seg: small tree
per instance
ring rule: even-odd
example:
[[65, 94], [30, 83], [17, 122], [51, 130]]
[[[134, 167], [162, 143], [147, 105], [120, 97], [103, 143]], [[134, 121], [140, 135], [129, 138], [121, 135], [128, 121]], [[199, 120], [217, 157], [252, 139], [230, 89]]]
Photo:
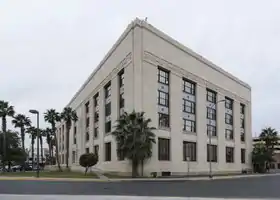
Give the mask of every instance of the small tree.
[[90, 153], [86, 153], [82, 155], [81, 155], [79, 160], [79, 164], [83, 167], [85, 168], [85, 176], [86, 174], [87, 173], [89, 168], [97, 164], [98, 160], [98, 156], [96, 154]]

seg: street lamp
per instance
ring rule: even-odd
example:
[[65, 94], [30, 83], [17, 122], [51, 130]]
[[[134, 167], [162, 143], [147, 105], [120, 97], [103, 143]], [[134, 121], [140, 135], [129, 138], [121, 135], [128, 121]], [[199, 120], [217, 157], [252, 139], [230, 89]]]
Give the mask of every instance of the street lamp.
[[30, 113], [38, 115], [37, 116], [37, 170], [36, 168], [37, 172], [36, 175], [38, 179], [39, 177], [39, 138], [40, 134], [39, 125], [39, 111], [35, 110], [29, 110]]
[[[212, 178], [213, 177], [212, 170], [212, 129], [209, 135], [208, 133], [209, 137], [209, 178]], [[224, 102], [226, 101], [224, 100], [220, 100], [215, 103], [217, 104], [212, 104], [210, 107], [212, 110], [215, 105], [217, 106], [219, 103]], [[210, 119], [209, 124], [211, 127], [211, 123], [212, 119]], [[216, 107], [216, 111], [217, 113], [217, 109]], [[216, 115], [217, 117], [217, 114]]]

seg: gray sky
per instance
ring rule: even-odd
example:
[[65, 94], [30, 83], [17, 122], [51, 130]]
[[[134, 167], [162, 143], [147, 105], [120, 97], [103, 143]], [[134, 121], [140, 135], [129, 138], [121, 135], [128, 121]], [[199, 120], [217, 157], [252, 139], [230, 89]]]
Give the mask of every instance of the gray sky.
[[[55, 108], [60, 112], [101, 60], [130, 22], [136, 17], [143, 18], [148, 17], [148, 21], [156, 27], [239, 78], [250, 84], [252, 88], [253, 120], [253, 135], [262, 128], [270, 126], [279, 130], [280, 106], [277, 89], [280, 88], [280, 81], [278, 73], [280, 60], [278, 55], [280, 43], [280, 2], [269, 0], [236, 0], [232, 1], [218, 0], [147, 0], [135, 1], [121, 0], [117, 1], [77, 0], [1, 0], [0, 8], [0, 99], [7, 101], [14, 105], [17, 112], [27, 114], [30, 108], [35, 108], [42, 112], [50, 108]], [[35, 117], [31, 118], [35, 124]], [[47, 126], [42, 122], [41, 126]]]

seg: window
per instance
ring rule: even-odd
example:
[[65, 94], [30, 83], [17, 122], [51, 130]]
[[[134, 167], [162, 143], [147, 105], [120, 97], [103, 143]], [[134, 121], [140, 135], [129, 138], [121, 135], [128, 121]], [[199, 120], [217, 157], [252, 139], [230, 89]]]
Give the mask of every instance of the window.
[[196, 125], [195, 121], [190, 120], [186, 119], [183, 119], [184, 125], [183, 130], [185, 131], [196, 132]]
[[85, 109], [86, 115], [89, 111], [89, 103], [88, 101], [85, 105]]
[[77, 140], [77, 127], [75, 125], [74, 130], [73, 139], [73, 143], [76, 144], [77, 143], [76, 138]]
[[211, 90], [207, 89], [207, 98], [206, 96], [207, 101], [212, 103], [216, 103], [216, 92], [215, 92]]
[[245, 105], [244, 104], [240, 104], [240, 113], [244, 115], [245, 113]]
[[240, 132], [242, 133], [241, 134], [240, 138], [242, 142], [245, 142], [245, 133]]
[[217, 162], [218, 158], [217, 160], [217, 145], [211, 145], [207, 144], [207, 159], [208, 163], [209, 161], [213, 162]]
[[192, 82], [187, 80], [183, 79], [183, 91], [190, 94], [195, 95], [195, 83]]
[[124, 108], [124, 104], [125, 102], [124, 98], [124, 94], [120, 94], [120, 106], [119, 104], [120, 108]]
[[105, 133], [107, 133], [111, 132], [111, 121], [109, 121], [105, 123]]
[[95, 155], [99, 155], [99, 145], [94, 145], [94, 153]]
[[216, 120], [216, 110], [212, 108], [207, 107], [207, 119]]
[[106, 104], [105, 107], [105, 115], [106, 117], [110, 115], [111, 115], [111, 102], [110, 102]]
[[88, 116], [86, 119], [86, 127], [88, 128], [90, 124], [90, 118]]
[[216, 126], [208, 125], [207, 126], [207, 135], [210, 135], [211, 133], [211, 136], [217, 136]]
[[111, 161], [111, 142], [107, 142], [109, 143], [105, 143], [105, 161]]
[[241, 118], [240, 122], [241, 124], [241, 128], [243, 128], [244, 130], [245, 126], [245, 120]]
[[225, 108], [232, 110], [233, 110], [233, 100], [231, 99], [226, 97], [225, 100]]
[[[118, 159], [119, 161], [124, 160], [124, 152], [122, 150], [118, 150], [117, 148], [117, 153]], [[117, 144], [118, 146], [120, 145], [118, 144]]]
[[191, 142], [183, 141], [183, 160], [186, 161], [187, 161], [187, 158], [189, 158], [189, 161], [196, 161], [197, 159], [196, 146], [196, 142]]
[[234, 161], [234, 148], [232, 147], [226, 147], [226, 162], [229, 163], [233, 163]]
[[158, 138], [158, 160], [165, 161], [169, 161], [170, 159], [170, 139], [160, 138]]
[[246, 150], [245, 149], [241, 149], [241, 163], [245, 163], [246, 161]]
[[119, 73], [119, 85], [121, 88], [124, 84], [124, 69], [122, 69]]
[[183, 111], [189, 113], [195, 114], [195, 103], [185, 99], [183, 99]]
[[233, 119], [232, 115], [226, 113], [225, 116], [225, 123], [231, 125], [233, 125]]
[[89, 141], [89, 136], [90, 138], [89, 133], [89, 132], [86, 132], [86, 141]]
[[111, 82], [110, 82], [104, 87], [105, 91], [105, 99], [106, 99], [111, 96]]
[[229, 140], [233, 140], [233, 130], [227, 129], [225, 131], [225, 138]]
[[94, 105], [95, 107], [98, 106], [99, 97], [99, 93], [97, 93], [94, 97]]
[[169, 115], [161, 113], [159, 113], [159, 127], [167, 127], [168, 129], [169, 125]]
[[158, 91], [158, 104], [161, 105], [168, 107], [169, 101], [168, 102], [169, 97], [168, 99], [168, 93], [162, 92], [163, 91]]
[[95, 112], [94, 116], [95, 114], [94, 119], [94, 121], [97, 122], [99, 121], [99, 113], [97, 112]]
[[86, 148], [86, 153], [89, 153], [89, 148]]
[[75, 163], [76, 161], [76, 152], [74, 151], [72, 151], [72, 163]]
[[98, 133], [99, 131], [98, 127], [95, 127], [94, 130], [94, 138], [97, 138], [98, 137]]
[[160, 68], [158, 68], [158, 82], [168, 85], [169, 83], [169, 72]]

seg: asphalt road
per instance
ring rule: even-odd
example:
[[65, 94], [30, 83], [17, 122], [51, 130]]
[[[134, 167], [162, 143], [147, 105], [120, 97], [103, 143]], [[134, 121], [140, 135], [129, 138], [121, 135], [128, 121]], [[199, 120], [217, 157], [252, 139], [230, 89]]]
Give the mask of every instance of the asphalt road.
[[4, 180], [0, 181], [0, 194], [47, 194], [82, 195], [102, 195], [147, 196], [162, 196], [185, 197], [212, 197], [235, 198], [280, 198], [280, 176], [268, 176], [264, 177], [244, 178], [235, 179], [192, 181], [152, 181], [154, 182], [146, 181], [124, 182], [68, 182], [46, 181], [24, 181]]

